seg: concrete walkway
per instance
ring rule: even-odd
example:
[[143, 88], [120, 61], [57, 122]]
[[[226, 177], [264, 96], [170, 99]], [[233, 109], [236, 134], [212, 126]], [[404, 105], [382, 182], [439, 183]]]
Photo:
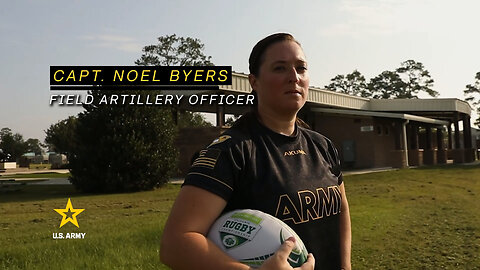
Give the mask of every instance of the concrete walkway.
[[65, 174], [69, 172], [69, 169], [39, 170], [32, 169], [26, 168], [18, 168], [14, 169], [8, 169], [4, 172], [0, 172], [0, 176], [7, 177], [5, 178], [0, 178], [0, 186], [2, 190], [6, 190], [11, 187], [15, 188], [19, 188], [27, 184], [30, 185], [69, 185], [71, 184], [66, 177], [64, 178], [33, 178], [20, 178], [14, 177], [18, 174], [43, 174], [54, 173]]
[[54, 173], [58, 173], [62, 174], [69, 173], [69, 170], [67, 169], [56, 169], [48, 170], [42, 169], [44, 170], [39, 170], [24, 168], [18, 168], [14, 169], [8, 169], [4, 172], [0, 172], [0, 176], [4, 176], [18, 174], [29, 174]]
[[465, 163], [459, 165], [469, 166], [480, 165], [480, 160], [475, 161], [470, 163]]
[[364, 169], [360, 170], [344, 171], [342, 172], [344, 176], [350, 175], [354, 175], [372, 173], [379, 172], [392, 171], [399, 170], [398, 168], [386, 167], [382, 168], [378, 168]]
[[[345, 175], [352, 175], [363, 174], [379, 172], [390, 171], [399, 170], [396, 168], [386, 167], [384, 168], [377, 168], [358, 170], [346, 171], [342, 172], [344, 176]], [[173, 178], [169, 180], [169, 183], [174, 184], [183, 184], [184, 180], [183, 178], [177, 177], [178, 178]]]

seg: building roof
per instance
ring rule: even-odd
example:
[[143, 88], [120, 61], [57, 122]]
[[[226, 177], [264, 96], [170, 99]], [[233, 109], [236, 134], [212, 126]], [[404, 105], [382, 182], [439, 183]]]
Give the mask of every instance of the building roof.
[[464, 101], [454, 98], [437, 98], [433, 99], [393, 99], [389, 100], [381, 99], [370, 99], [370, 110], [379, 111], [400, 111], [423, 112], [438, 112], [447, 111], [458, 112], [470, 115], [472, 109], [468, 103]]
[[[374, 111], [415, 111], [432, 112], [451, 111], [458, 112], [470, 115], [471, 111], [471, 107], [467, 102], [454, 98], [441, 98], [419, 99], [372, 99], [349, 95], [315, 87], [309, 87], [309, 93], [306, 101], [313, 104], [319, 104], [337, 108], [352, 109]], [[248, 79], [248, 75], [234, 72], [232, 75], [232, 85], [224, 85], [220, 86], [221, 90], [239, 93], [251, 93], [251, 88]]]
[[439, 125], [448, 125], [449, 123], [448, 121], [444, 121], [410, 114], [396, 113], [382, 112], [372, 111], [350, 110], [339, 109], [323, 108], [312, 108], [311, 110], [315, 112], [322, 112], [326, 113], [346, 115], [365, 116], [379, 117], [390, 118], [401, 119], [425, 123]]
[[[318, 108], [326, 108], [335, 109], [345, 114], [359, 114], [359, 112], [364, 112], [368, 115], [382, 117], [406, 119], [427, 123], [436, 124], [444, 124], [449, 122], [458, 121], [461, 113], [470, 117], [472, 108], [467, 102], [454, 98], [407, 99], [372, 99], [349, 95], [315, 87], [309, 87], [309, 93], [307, 99], [307, 105], [317, 111]], [[232, 85], [220, 85], [219, 88], [223, 93], [238, 94], [246, 94], [252, 91], [249, 83], [247, 74], [232, 72]], [[190, 106], [186, 104], [182, 107], [187, 110], [206, 112], [216, 112], [217, 106]], [[247, 108], [238, 106], [224, 106], [225, 113], [239, 114], [244, 112]], [[185, 95], [206, 93], [214, 93], [211, 91], [193, 91], [174, 90], [165, 92], [172, 94], [181, 94]]]

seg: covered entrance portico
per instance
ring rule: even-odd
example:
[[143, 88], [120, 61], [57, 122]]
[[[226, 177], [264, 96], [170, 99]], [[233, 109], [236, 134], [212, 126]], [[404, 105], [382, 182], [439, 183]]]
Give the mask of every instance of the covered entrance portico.
[[[406, 99], [384, 100], [363, 98], [330, 91], [310, 86], [306, 106], [297, 114], [315, 130], [327, 136], [335, 143], [344, 166], [355, 168], [402, 167], [446, 163], [448, 159], [456, 163], [470, 162], [474, 160], [470, 128], [464, 128], [463, 136], [460, 131], [460, 121], [463, 127], [470, 127], [470, 115], [471, 109], [467, 102], [457, 99]], [[179, 132], [185, 135], [185, 141], [189, 143], [188, 147], [178, 147], [193, 152], [205, 146], [206, 142], [213, 140], [221, 131], [225, 122], [225, 114], [242, 114], [251, 109], [251, 106], [221, 105], [217, 104], [205, 105], [192, 105], [185, 102], [178, 106], [178, 110], [215, 113], [217, 120], [217, 131], [211, 132], [211, 138], [200, 134], [210, 134], [204, 131]], [[242, 95], [249, 94], [251, 90], [246, 74], [232, 73], [232, 85], [219, 86], [220, 91], [202, 91], [198, 92], [180, 91], [170, 91], [171, 94], [227, 94]], [[185, 163], [185, 168], [190, 163], [191, 153], [180, 153], [181, 163]], [[202, 141], [195, 142], [202, 136]]]
[[[449, 122], [441, 120], [407, 114], [367, 111], [335, 109], [327, 108], [312, 108], [313, 112], [321, 113], [320, 118], [334, 118], [337, 123], [339, 118], [349, 115], [356, 118], [358, 123], [361, 117], [371, 120], [371, 122], [363, 121], [368, 124], [360, 127], [364, 131], [354, 136], [349, 136], [354, 140], [358, 140], [356, 144], [360, 144], [369, 143], [370, 152], [358, 153], [359, 159], [367, 160], [371, 160], [370, 166], [377, 167], [388, 165], [394, 167], [400, 167], [417, 166], [425, 164], [432, 165], [447, 162], [446, 150], [444, 146], [443, 129]], [[343, 135], [322, 130], [319, 132], [329, 133], [333, 140], [337, 140]], [[422, 139], [424, 138], [423, 149], [420, 148], [420, 144], [419, 133], [420, 127], [424, 127]], [[343, 127], [344, 134], [353, 134], [358, 131], [348, 127]], [[436, 129], [437, 138], [435, 142], [432, 130]], [[372, 126], [370, 135], [366, 132], [370, 124]], [[368, 136], [365, 142], [359, 141], [359, 138]], [[390, 128], [392, 136], [386, 137], [389, 133]], [[381, 159], [387, 159], [387, 162]], [[376, 158], [380, 156], [383, 158]]]
[[[427, 118], [440, 120], [444, 122], [441, 126], [433, 124], [426, 125], [421, 123], [412, 123], [409, 133], [411, 140], [410, 150], [414, 153], [418, 149], [422, 149], [419, 145], [418, 136], [420, 131], [425, 138], [423, 146], [423, 159], [425, 164], [430, 164], [443, 163], [443, 161], [449, 159], [456, 163], [466, 163], [474, 161], [475, 157], [475, 148], [473, 150], [470, 118], [471, 108], [467, 102], [456, 99], [399, 99], [395, 100], [371, 100], [371, 110], [378, 110], [394, 112], [400, 111]], [[434, 156], [435, 149], [438, 152], [436, 161]], [[459, 129], [462, 122], [463, 132]], [[447, 132], [446, 140], [444, 135]], [[444, 154], [442, 149], [446, 149]], [[422, 163], [417, 162], [419, 166]], [[432, 135], [436, 133], [435, 137]]]

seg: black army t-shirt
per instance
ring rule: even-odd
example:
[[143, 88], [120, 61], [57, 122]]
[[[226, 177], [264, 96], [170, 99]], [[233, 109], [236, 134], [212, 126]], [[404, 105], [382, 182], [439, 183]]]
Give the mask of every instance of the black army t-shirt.
[[205, 149], [201, 151], [199, 157], [194, 161], [183, 185], [193, 185], [209, 191], [225, 199], [228, 202], [224, 212], [236, 209], [256, 209], [275, 216], [292, 227], [304, 242], [308, 251], [314, 254], [316, 261], [316, 269], [340, 269], [339, 224], [339, 215], [341, 207], [341, 194], [339, 185], [343, 182], [337, 152], [330, 140], [316, 132], [297, 126], [292, 136], [286, 136], [275, 132], [264, 126], [252, 115], [239, 120], [242, 124], [236, 125], [228, 130]]

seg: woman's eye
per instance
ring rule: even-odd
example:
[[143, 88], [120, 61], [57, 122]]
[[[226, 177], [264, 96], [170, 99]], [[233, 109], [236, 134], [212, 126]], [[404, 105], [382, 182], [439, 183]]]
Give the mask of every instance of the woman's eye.
[[285, 70], [285, 67], [283, 66], [275, 66], [274, 69], [274, 71], [281, 71]]
[[304, 71], [308, 70], [307, 69], [307, 67], [305, 66], [301, 66], [297, 67], [297, 70]]

